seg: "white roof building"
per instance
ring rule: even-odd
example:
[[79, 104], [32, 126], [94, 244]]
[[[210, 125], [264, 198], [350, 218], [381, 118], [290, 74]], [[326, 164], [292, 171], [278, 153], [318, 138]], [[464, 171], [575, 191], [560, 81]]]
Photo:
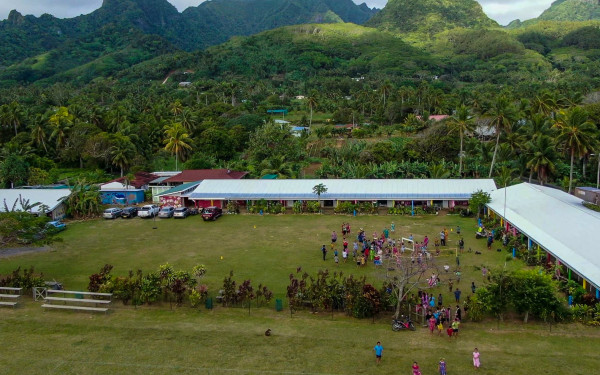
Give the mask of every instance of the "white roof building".
[[436, 200], [450, 201], [455, 200], [468, 200], [475, 191], [482, 190], [488, 192], [496, 191], [496, 185], [492, 179], [445, 179], [441, 180], [431, 179], [281, 179], [269, 180], [262, 179], [258, 180], [204, 180], [193, 192], [188, 195], [189, 199], [208, 200], [316, 200], [320, 197], [313, 193], [313, 187], [322, 183], [328, 190], [320, 196], [321, 200], [358, 200], [362, 201], [393, 200], [419, 201]]
[[34, 214], [40, 214], [42, 210], [42, 206], [45, 206], [46, 213], [52, 213], [52, 217], [56, 219], [64, 216], [64, 211], [62, 208], [59, 213], [54, 211], [60, 208], [64, 200], [71, 194], [71, 189], [0, 189], [0, 212], [5, 212], [5, 202], [9, 211], [13, 209], [13, 205], [16, 212], [24, 210], [19, 200], [27, 201], [31, 205], [40, 202], [40, 204], [28, 211]]
[[600, 287], [600, 246], [597, 235], [600, 230], [600, 213], [591, 210], [583, 206], [581, 199], [556, 189], [524, 183], [491, 192], [491, 202], [486, 206], [502, 217], [566, 266], [578, 274], [597, 289]]

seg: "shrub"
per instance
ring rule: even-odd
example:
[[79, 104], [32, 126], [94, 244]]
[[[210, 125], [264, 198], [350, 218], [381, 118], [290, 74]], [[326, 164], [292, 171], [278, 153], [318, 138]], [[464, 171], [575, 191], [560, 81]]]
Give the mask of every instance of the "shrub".
[[236, 201], [229, 201], [227, 204], [226, 208], [228, 213], [231, 214], [239, 214], [240, 212], [239, 203]]
[[43, 274], [36, 274], [33, 266], [28, 269], [22, 270], [22, 276], [21, 273], [21, 266], [15, 270], [10, 274], [5, 276], [4, 277], [0, 276], [0, 286], [7, 287], [22, 288], [26, 290], [31, 290], [35, 287], [41, 287], [45, 285]]

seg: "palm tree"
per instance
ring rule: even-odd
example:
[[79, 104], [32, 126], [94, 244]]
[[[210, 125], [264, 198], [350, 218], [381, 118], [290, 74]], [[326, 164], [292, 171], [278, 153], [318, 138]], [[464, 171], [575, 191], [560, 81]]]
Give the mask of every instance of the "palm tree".
[[313, 92], [307, 99], [306, 97], [306, 102], [308, 106], [310, 111], [309, 126], [310, 127], [312, 126], [313, 110], [314, 108], [318, 107], [318, 103], [314, 94]]
[[509, 128], [511, 123], [516, 119], [517, 115], [516, 110], [509, 100], [506, 96], [499, 96], [487, 113], [491, 118], [491, 125], [495, 128], [496, 136], [496, 141], [493, 155], [488, 178], [492, 177], [493, 170], [496, 160], [500, 137], [501, 133], [505, 130]]
[[170, 108], [171, 113], [176, 117], [180, 115], [183, 112], [184, 108], [180, 100], [178, 99], [171, 103]]
[[379, 89], [380, 93], [382, 94], [383, 100], [383, 106], [385, 109], [386, 103], [386, 99], [388, 95], [389, 95], [393, 88], [390, 82], [389, 81], [385, 81], [381, 86]]
[[529, 155], [526, 167], [530, 169], [529, 182], [531, 183], [533, 173], [537, 171], [538, 179], [541, 185], [547, 180], [549, 173], [555, 171], [555, 146], [549, 136], [540, 136], [527, 144], [528, 154]]
[[24, 114], [21, 105], [17, 102], [14, 101], [9, 104], [3, 105], [0, 109], [0, 120], [6, 125], [11, 125], [14, 127], [15, 137], [18, 133], [18, 128], [23, 120], [23, 116]]
[[502, 166], [498, 172], [497, 170], [497, 175], [495, 179], [497, 186], [504, 187], [512, 185], [517, 182], [519, 180], [514, 178], [515, 170], [515, 169], [506, 166]]
[[47, 154], [47, 150], [46, 144], [47, 136], [45, 126], [44, 127], [45, 120], [42, 115], [37, 115], [33, 123], [31, 133], [31, 139], [33, 143], [38, 147], [41, 145], [44, 149]]
[[281, 155], [279, 156], [275, 156], [261, 163], [261, 167], [263, 167], [260, 173], [261, 177], [264, 177], [265, 175], [276, 174], [280, 178], [294, 178], [295, 174], [292, 165], [285, 160], [285, 155]]
[[317, 195], [318, 197], [319, 206], [321, 206], [320, 200], [320, 196], [328, 191], [328, 189], [323, 183], [319, 183], [313, 187], [313, 193]]
[[135, 147], [131, 142], [129, 137], [121, 135], [117, 132], [117, 139], [116, 143], [112, 147], [110, 152], [112, 159], [112, 163], [120, 168], [120, 174], [123, 178], [125, 168], [130, 165], [131, 160], [135, 154]]
[[190, 145], [191, 139], [185, 129], [181, 123], [175, 123], [170, 126], [166, 127], [164, 132], [166, 137], [164, 140], [166, 150], [176, 155], [176, 170], [178, 170], [178, 161], [180, 157], [183, 161], [185, 158], [186, 152], [192, 149], [192, 146]]
[[433, 179], [445, 179], [449, 178], [451, 174], [449, 170], [447, 169], [445, 164], [442, 162], [443, 163], [435, 164], [431, 165], [430, 170], [430, 177]]
[[595, 148], [597, 131], [595, 125], [589, 121], [587, 113], [581, 107], [575, 107], [568, 111], [561, 111], [558, 115], [554, 126], [558, 131], [558, 135], [556, 139], [557, 144], [561, 145], [566, 153], [570, 153], [570, 165], [569, 186], [568, 193], [572, 192], [573, 169], [575, 156], [581, 157], [590, 152]]
[[473, 130], [475, 126], [469, 109], [465, 105], [461, 105], [456, 111], [454, 115], [451, 118], [449, 125], [452, 129], [458, 131], [460, 135], [460, 141], [459, 164], [459, 176], [463, 176], [462, 175], [464, 152], [464, 134], [469, 131]]
[[50, 138], [56, 139], [56, 145], [57, 149], [64, 145], [66, 137], [67, 132], [72, 124], [73, 122], [73, 117], [68, 111], [67, 107], [59, 107], [57, 111], [52, 115], [50, 116], [49, 121], [50, 126], [53, 128]]

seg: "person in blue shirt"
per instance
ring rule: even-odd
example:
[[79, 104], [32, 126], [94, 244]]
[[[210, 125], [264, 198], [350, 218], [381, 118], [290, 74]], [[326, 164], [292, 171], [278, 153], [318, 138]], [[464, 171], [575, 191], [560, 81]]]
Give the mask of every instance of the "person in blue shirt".
[[382, 354], [383, 350], [383, 348], [379, 340], [374, 348], [374, 349], [376, 357], [376, 363], [380, 363], [381, 361]]

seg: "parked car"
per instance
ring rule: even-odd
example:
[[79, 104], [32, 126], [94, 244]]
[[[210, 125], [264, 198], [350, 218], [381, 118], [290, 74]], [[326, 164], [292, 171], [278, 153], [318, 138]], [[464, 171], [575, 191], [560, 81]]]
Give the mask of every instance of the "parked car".
[[132, 218], [137, 216], [138, 214], [138, 207], [132, 206], [131, 207], [127, 207], [123, 209], [121, 216], [124, 218]]
[[109, 208], [103, 211], [103, 218], [108, 219], [114, 219], [120, 217], [122, 213], [122, 209], [113, 207], [114, 208]]
[[199, 209], [195, 207], [192, 207], [188, 208], [188, 214], [191, 215], [198, 215], [199, 213]]
[[173, 217], [176, 218], [186, 218], [189, 214], [189, 209], [185, 207], [178, 207], [180, 208], [176, 208], [174, 211]]
[[62, 231], [66, 229], [66, 224], [60, 221], [51, 221], [46, 224], [46, 228], [48, 229], [58, 231], [56, 232]]
[[139, 209], [137, 215], [142, 218], [152, 218], [159, 214], [159, 207], [156, 205], [146, 205], [140, 208]]
[[165, 206], [161, 208], [158, 215], [159, 218], [169, 218], [173, 217], [175, 209], [171, 206]]
[[202, 213], [202, 217], [204, 221], [212, 220], [214, 221], [215, 220], [222, 215], [222, 209], [218, 207], [214, 206], [210, 206], [212, 207], [207, 207], [203, 209]]

